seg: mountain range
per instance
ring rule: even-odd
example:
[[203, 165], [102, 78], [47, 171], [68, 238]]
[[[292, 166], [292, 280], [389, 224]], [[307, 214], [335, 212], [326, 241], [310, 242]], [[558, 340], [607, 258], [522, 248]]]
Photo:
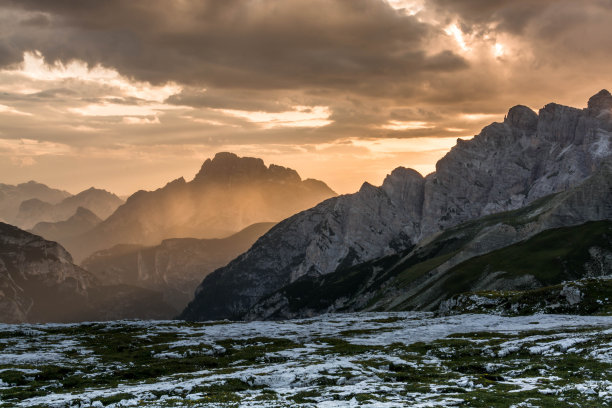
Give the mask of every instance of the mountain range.
[[[547, 229], [612, 218], [610, 162], [612, 153], [612, 94], [603, 90], [589, 99], [587, 108], [579, 109], [550, 103], [537, 113], [521, 104], [510, 109], [503, 122], [490, 124], [470, 141], [458, 140], [457, 145], [436, 164], [436, 171], [426, 177], [406, 168], [394, 169], [379, 188], [365, 183], [358, 193], [333, 198], [282, 221], [256, 242], [250, 250], [206, 277], [198, 288], [194, 299], [180, 317], [190, 320], [234, 318], [274, 318], [339, 310], [351, 303], [347, 310], [376, 309], [434, 309], [453, 292], [443, 285], [454, 277], [453, 267], [469, 259], [529, 238]], [[505, 278], [504, 269], [494, 270], [486, 265], [474, 275], [484, 282], [466, 284], [461, 290], [493, 288], [505, 279], [504, 288], [544, 285], [549, 281], [520, 277], [514, 281]], [[308, 299], [310, 294], [331, 291], [330, 282], [336, 282], [336, 294], [326, 295], [327, 307], [294, 308], [296, 298]], [[316, 290], [300, 294], [299, 284]], [[350, 283], [355, 291], [342, 292]]]
[[[132, 318], [168, 319], [177, 316], [192, 298], [196, 287], [206, 275], [248, 249], [257, 239], [275, 224], [267, 220], [279, 220], [336, 194], [323, 183], [316, 180], [302, 180], [294, 170], [274, 165], [267, 166], [259, 159], [237, 156], [230, 153], [220, 153], [203, 163], [201, 170], [191, 183], [181, 179], [153, 192], [141, 191], [132, 195], [123, 206], [117, 197], [103, 190], [90, 189], [52, 204], [31, 197], [22, 203], [16, 217], [29, 224], [42, 217], [73, 214], [63, 221], [37, 222], [29, 233], [5, 223], [0, 235], [6, 242], [0, 245], [0, 265], [6, 266], [0, 273], [0, 287], [4, 287], [0, 296], [0, 307], [6, 310], [1, 321], [20, 322], [98, 320]], [[82, 259], [89, 255], [78, 267], [64, 245]], [[111, 211], [110, 205], [119, 207], [104, 220], [95, 211], [105, 216]], [[20, 242], [13, 245], [12, 236], [19, 236]], [[215, 238], [193, 238], [202, 235]]]
[[104, 320], [139, 317], [153, 319], [166, 317], [174, 310], [164, 302], [159, 293], [141, 288], [125, 285], [103, 285], [93, 274], [74, 264], [70, 255], [62, 246], [4, 223], [0, 223], [0, 311], [1, 321], [5, 323], [40, 322], [69, 322], [93, 320]]
[[207, 159], [193, 180], [187, 183], [182, 177], [155, 191], [140, 191], [134, 194], [110, 216], [92, 229], [81, 235], [61, 242], [79, 262], [97, 250], [107, 249], [119, 244], [132, 244], [150, 246], [158, 245], [162, 240], [173, 238], [195, 238], [206, 239], [226, 237], [256, 223], [265, 222], [276, 222], [336, 195], [324, 182], [311, 179], [302, 180], [295, 170], [272, 164], [267, 167], [261, 159], [239, 156], [225, 152], [216, 154], [213, 159]]
[[92, 187], [73, 196], [69, 196], [58, 203], [53, 204], [34, 198], [24, 201], [20, 204], [18, 212], [15, 218], [15, 222], [19, 227], [27, 229], [34, 227], [41, 222], [59, 222], [64, 221], [74, 215], [79, 207], [86, 208], [102, 220], [111, 215], [123, 202], [118, 196], [105, 190], [97, 189]]
[[[322, 181], [303, 179], [293, 170], [229, 153], [220, 153], [205, 162], [193, 181], [178, 179], [157, 190], [136, 192], [124, 203], [112, 193], [92, 188], [74, 196], [33, 182], [15, 186], [0, 185], [0, 216], [32, 227], [30, 232], [0, 222], [0, 307], [3, 322], [75, 321], [132, 318], [168, 319], [178, 315], [185, 320], [237, 319], [281, 319], [335, 312], [409, 310], [424, 310], [452, 313], [490, 308], [501, 314], [528, 311], [604, 312], [610, 285], [605, 280], [612, 270], [612, 94], [602, 89], [581, 109], [551, 103], [536, 112], [521, 104], [510, 109], [503, 122], [490, 124], [471, 140], [460, 140], [436, 165], [436, 171], [424, 177], [413, 169], [395, 168], [378, 188], [365, 182], [357, 193], [338, 196]], [[597, 305], [584, 296], [597, 293]], [[540, 303], [536, 293], [547, 299]]]
[[51, 204], [56, 204], [72, 195], [65, 191], [51, 188], [43, 184], [32, 181], [16, 185], [0, 184], [0, 221], [16, 224], [16, 217], [19, 211], [20, 206], [25, 200], [36, 199]]

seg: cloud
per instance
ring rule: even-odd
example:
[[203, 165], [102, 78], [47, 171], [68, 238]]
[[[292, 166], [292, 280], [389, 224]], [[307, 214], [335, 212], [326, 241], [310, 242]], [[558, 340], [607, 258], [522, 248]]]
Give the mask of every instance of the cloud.
[[[519, 103], [537, 108], [551, 101], [583, 107], [588, 97], [602, 88], [611, 88], [609, 67], [612, 62], [612, 0], [322, 0], [129, 0], [4, 0], [0, 5], [0, 128], [3, 140], [13, 140], [13, 149], [0, 145], [0, 171], [12, 177], [41, 174], [72, 174], [70, 169], [81, 165], [80, 177], [118, 177], [127, 184], [126, 171], [111, 170], [104, 157], [120, 169], [129, 166], [134, 189], [162, 184], [170, 177], [185, 175], [217, 150], [232, 150], [298, 168], [304, 175], [333, 179], [331, 186], [344, 193], [366, 179], [374, 183], [399, 164], [427, 171], [456, 137], [470, 137], [492, 121], [501, 121], [508, 108]], [[11, 169], [11, 156], [19, 146], [25, 153], [34, 149], [16, 141], [37, 140], [44, 155], [24, 154], [14, 162], [28, 165], [27, 171]], [[427, 140], [444, 147], [430, 149]], [[67, 150], [53, 150], [51, 146], [66, 146]]]
[[25, 116], [32, 116], [32, 114], [27, 112], [23, 112], [9, 106], [3, 105], [0, 104], [0, 114], [5, 113], [14, 115]]
[[210, 87], [248, 89], [292, 89], [297, 87], [312, 86], [367, 92], [369, 84], [377, 80], [402, 80], [407, 73], [413, 75], [432, 71], [452, 71], [465, 68], [465, 62], [449, 50], [443, 54], [429, 55], [425, 44], [434, 29], [413, 15], [399, 12], [381, 0], [343, 0], [330, 2], [326, 0], [262, 1], [255, 2], [246, 0], [208, 1], [185, 0], [177, 2], [134, 0], [129, 2], [116, 0], [75, 2], [67, 0], [44, 1], [40, 0], [8, 1], [11, 10], [37, 15], [41, 13], [52, 16], [50, 24], [42, 29], [53, 36], [31, 35], [17, 27], [5, 37], [24, 51], [40, 50], [50, 61], [82, 60], [91, 65], [103, 64], [114, 67], [125, 75], [153, 83], [177, 82]]

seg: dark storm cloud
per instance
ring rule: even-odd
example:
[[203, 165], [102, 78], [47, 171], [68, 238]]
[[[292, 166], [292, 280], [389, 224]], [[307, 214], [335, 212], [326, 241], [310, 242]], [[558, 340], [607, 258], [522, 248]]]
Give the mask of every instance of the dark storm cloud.
[[[257, 2], [244, 0], [172, 1], [118, 1], [19, 0], [8, 2], [9, 7], [33, 13], [45, 13], [51, 15], [47, 36], [30, 35], [22, 30], [3, 35], [21, 51], [37, 49], [49, 60], [81, 59], [92, 64], [100, 63], [117, 68], [121, 73], [154, 83], [169, 81], [223, 88], [256, 89], [293, 89], [303, 87], [314, 87], [350, 89], [356, 92], [373, 92], [375, 82], [403, 81], [430, 72], [456, 71], [467, 67], [465, 60], [448, 49], [430, 56], [424, 48], [428, 39], [435, 35], [436, 30], [414, 17], [400, 13], [381, 0], [343, 0], [332, 2], [325, 0], [271, 1]], [[17, 59], [13, 52], [3, 57], [4, 64]]]
[[[506, 32], [517, 35], [523, 35], [532, 43], [545, 42], [562, 47], [570, 47], [579, 42], [584, 50], [596, 51], [605, 40], [609, 45], [612, 40], [612, 26], [609, 21], [612, 14], [612, 0], [584, 0], [580, 1], [570, 0], [431, 0], [439, 12], [460, 17], [462, 29], [466, 32], [488, 29], [495, 32]], [[566, 40], [572, 37], [574, 41], [568, 44]]]

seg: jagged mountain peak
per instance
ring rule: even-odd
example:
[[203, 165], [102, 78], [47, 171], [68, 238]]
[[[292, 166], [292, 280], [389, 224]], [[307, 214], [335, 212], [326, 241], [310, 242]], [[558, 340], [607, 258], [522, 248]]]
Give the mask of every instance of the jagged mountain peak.
[[259, 158], [249, 157], [241, 157], [233, 153], [227, 152], [220, 152], [215, 155], [213, 159], [207, 159], [203, 164], [200, 170], [193, 180], [194, 183], [212, 183], [232, 185], [236, 183], [269, 180], [281, 182], [291, 182], [298, 183], [302, 180], [295, 170], [281, 166], [273, 164], [266, 166], [263, 160]]
[[89, 232], [66, 243], [77, 260], [95, 251], [121, 243], [151, 245], [156, 245], [164, 239], [181, 237], [216, 238], [226, 236], [256, 222], [277, 222], [337, 194], [324, 183], [314, 180], [303, 181], [295, 170], [272, 164], [267, 167], [261, 158], [241, 157], [231, 152], [220, 152], [203, 163], [201, 169], [192, 181], [187, 182], [181, 177], [154, 191], [137, 191], [109, 217]]
[[220, 152], [215, 155], [213, 159], [207, 159], [203, 164], [200, 170], [193, 181], [197, 183], [213, 182], [214, 183], [229, 183], [237, 181], [264, 178], [268, 170], [262, 159], [251, 157], [240, 157], [234, 153], [226, 152]]

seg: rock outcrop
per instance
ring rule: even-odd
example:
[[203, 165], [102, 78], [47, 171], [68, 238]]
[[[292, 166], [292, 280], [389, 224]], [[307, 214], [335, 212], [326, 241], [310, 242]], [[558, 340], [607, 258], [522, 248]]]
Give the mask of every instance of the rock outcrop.
[[63, 243], [76, 259], [80, 260], [97, 250], [106, 249], [119, 244], [158, 245], [163, 239], [188, 237], [199, 238], [217, 238], [227, 236], [257, 222], [276, 222], [318, 203], [336, 194], [322, 182], [314, 180], [302, 180], [294, 170], [274, 165], [266, 166], [261, 159], [237, 156], [231, 153], [219, 153], [212, 159], [207, 160], [193, 180], [188, 182], [180, 178], [155, 191], [140, 191], [134, 194], [106, 220], [87, 233], [71, 241]]
[[207, 277], [198, 288], [195, 299], [183, 313], [182, 318], [194, 320], [242, 317], [258, 300], [305, 275], [322, 275], [394, 252], [405, 250], [437, 232], [486, 215], [521, 208], [540, 198], [575, 187], [594, 174], [612, 153], [612, 123], [608, 106], [610, 93], [603, 91], [591, 98], [586, 109], [579, 109], [553, 104], [547, 105], [537, 114], [525, 106], [516, 106], [509, 111], [503, 123], [495, 123], [484, 128], [480, 134], [468, 141], [460, 141], [436, 166], [436, 171], [424, 179], [412, 170], [396, 169], [379, 188], [365, 184], [358, 193], [328, 200], [313, 208], [283, 221], [256, 242], [249, 251]]

